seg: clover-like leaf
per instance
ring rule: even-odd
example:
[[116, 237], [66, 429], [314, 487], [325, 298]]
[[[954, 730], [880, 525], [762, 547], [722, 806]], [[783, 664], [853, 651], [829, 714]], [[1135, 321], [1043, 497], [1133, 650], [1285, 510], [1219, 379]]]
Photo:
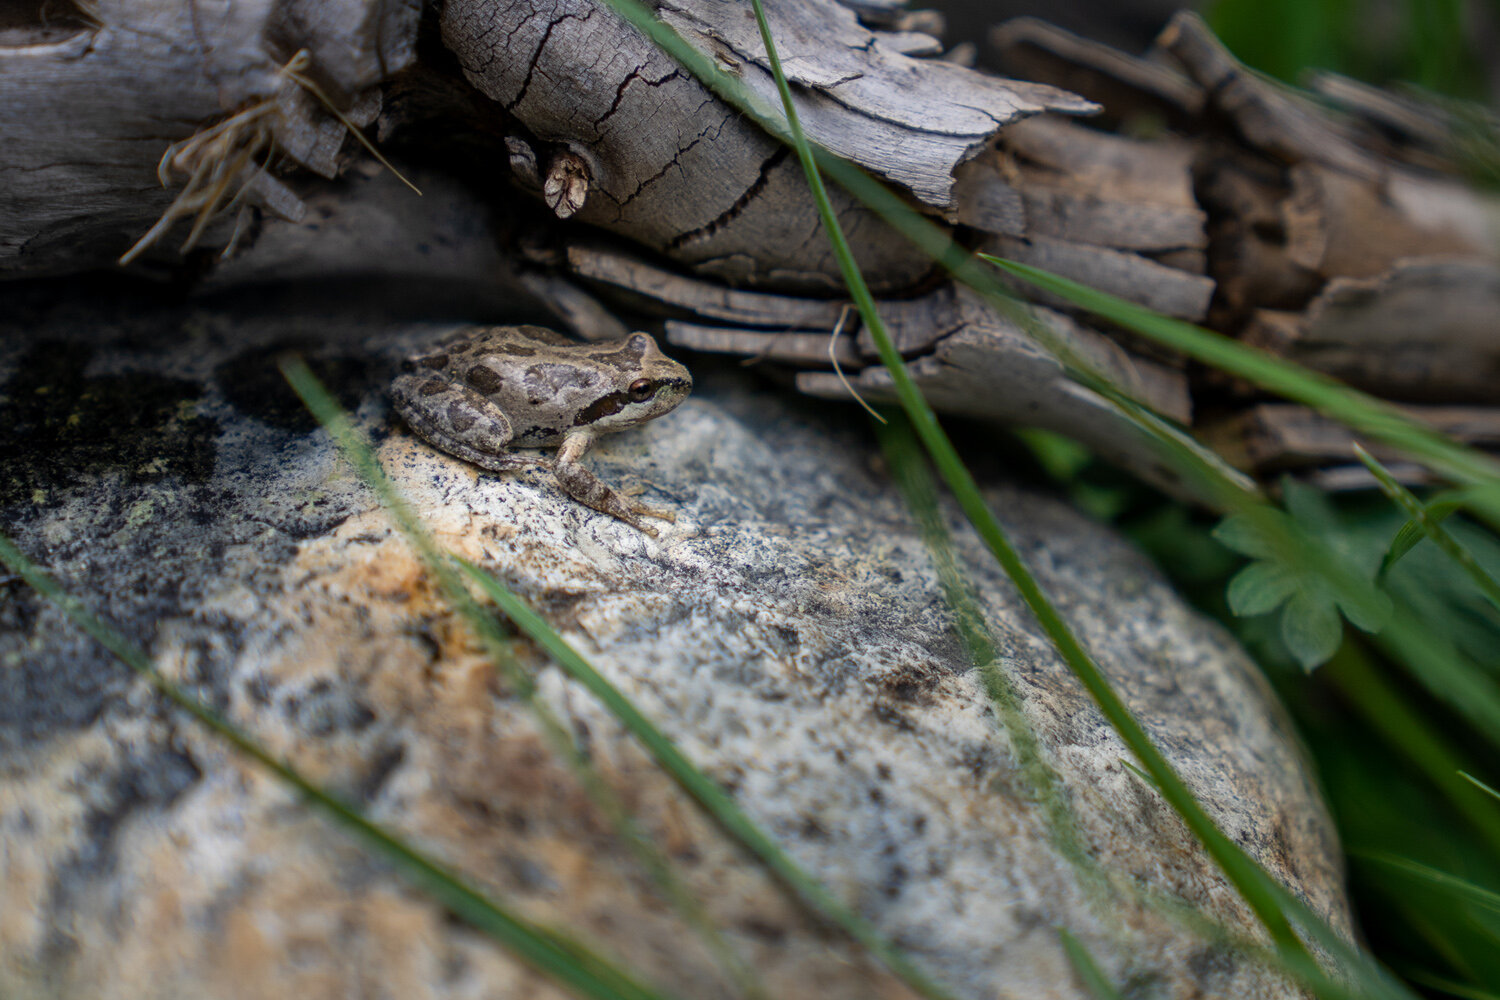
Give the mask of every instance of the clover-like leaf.
[[[1275, 550], [1262, 527], [1256, 519], [1244, 514], [1235, 514], [1222, 521], [1212, 532], [1213, 536], [1226, 547], [1243, 555], [1258, 559], [1274, 558]], [[1290, 525], [1290, 520], [1280, 511], [1269, 510], [1262, 513], [1262, 517], [1278, 519]]]
[[1257, 560], [1242, 568], [1229, 582], [1226, 595], [1230, 609], [1235, 615], [1248, 617], [1269, 613], [1284, 604], [1298, 589], [1298, 575], [1285, 565], [1268, 560]]
[[1359, 594], [1338, 594], [1333, 598], [1338, 608], [1351, 624], [1369, 634], [1378, 633], [1390, 618], [1393, 612], [1392, 601], [1383, 590], [1372, 588], [1365, 593]]
[[1288, 650], [1304, 669], [1309, 672], [1330, 658], [1337, 650], [1342, 638], [1342, 622], [1336, 606], [1330, 595], [1317, 590], [1303, 588], [1288, 600], [1281, 619], [1281, 633]]
[[1377, 632], [1391, 615], [1391, 599], [1365, 581], [1362, 553], [1354, 549], [1328, 498], [1314, 488], [1288, 481], [1282, 488], [1290, 511], [1270, 510], [1230, 516], [1215, 529], [1214, 536], [1227, 547], [1253, 559], [1230, 580], [1225, 595], [1230, 608], [1238, 616], [1256, 616], [1281, 610], [1280, 634], [1291, 656], [1309, 671], [1335, 654], [1342, 639], [1342, 618], [1367, 632]]

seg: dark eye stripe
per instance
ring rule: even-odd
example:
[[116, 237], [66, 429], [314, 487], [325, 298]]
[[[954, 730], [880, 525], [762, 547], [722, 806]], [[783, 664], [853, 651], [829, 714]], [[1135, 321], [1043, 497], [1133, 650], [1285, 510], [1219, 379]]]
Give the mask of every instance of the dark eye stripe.
[[575, 419], [575, 426], [585, 426], [601, 419], [619, 412], [633, 400], [628, 392], [616, 392], [605, 395], [581, 411]]

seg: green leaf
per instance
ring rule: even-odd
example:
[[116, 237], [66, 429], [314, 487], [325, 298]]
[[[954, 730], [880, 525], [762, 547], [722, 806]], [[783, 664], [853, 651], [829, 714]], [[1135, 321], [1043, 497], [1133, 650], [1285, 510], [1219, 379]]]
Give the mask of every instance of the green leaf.
[[1309, 672], [1332, 657], [1342, 640], [1342, 623], [1333, 600], [1323, 592], [1303, 588], [1288, 601], [1281, 622], [1282, 637], [1293, 657]]
[[1247, 617], [1269, 613], [1282, 605], [1299, 589], [1298, 575], [1287, 566], [1267, 560], [1258, 560], [1244, 567], [1229, 582], [1226, 595], [1231, 610], [1236, 616]]
[[[1227, 547], [1243, 555], [1258, 559], [1270, 559], [1275, 557], [1276, 552], [1259, 525], [1251, 518], [1243, 514], [1236, 514], [1225, 519], [1212, 532], [1214, 538]], [[1285, 517], [1279, 512], [1269, 512], [1266, 516]]]
[[1364, 594], [1337, 594], [1332, 598], [1349, 622], [1366, 633], [1375, 634], [1381, 631], [1392, 615], [1393, 608], [1390, 596], [1377, 589]]
[[1284, 504], [1292, 519], [1306, 530], [1320, 536], [1325, 533], [1338, 531], [1339, 520], [1331, 504], [1321, 490], [1286, 476], [1281, 481]]

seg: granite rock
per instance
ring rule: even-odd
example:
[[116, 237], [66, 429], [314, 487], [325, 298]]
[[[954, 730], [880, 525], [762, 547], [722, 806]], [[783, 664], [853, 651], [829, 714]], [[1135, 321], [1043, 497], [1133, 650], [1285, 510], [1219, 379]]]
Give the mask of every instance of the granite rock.
[[[647, 501], [680, 514], [656, 540], [569, 500], [543, 475], [493, 476], [423, 445], [390, 416], [383, 386], [401, 355], [451, 330], [463, 317], [412, 322], [348, 300], [267, 296], [187, 300], [117, 288], [7, 287], [0, 325], [0, 527], [62, 583], [149, 651], [166, 675], [210, 701], [269, 747], [533, 917], [573, 928], [680, 997], [733, 996], [724, 976], [579, 787], [370, 494], [280, 381], [275, 357], [300, 349], [373, 437], [383, 463], [443, 546], [485, 564], [520, 592], [805, 866], [963, 998], [1083, 998], [1056, 933], [1068, 927], [1131, 997], [1285, 997], [1295, 990], [1242, 955], [1205, 939], [1133, 894], [1092, 895], [1064, 856], [958, 641], [922, 542], [853, 408], [790, 401], [737, 368], [698, 368], [698, 392], [671, 416], [604, 441], [589, 461], [606, 482], [640, 481]], [[0, 995], [11, 997], [547, 997], [563, 994], [462, 925], [273, 780], [178, 714], [17, 580], [0, 578]], [[986, 487], [1015, 542], [1143, 722], [1226, 831], [1338, 927], [1350, 931], [1336, 843], [1309, 771], [1262, 679], [1226, 634], [1190, 610], [1148, 562], [1117, 536], [1043, 494], [993, 476]], [[1093, 861], [1125, 883], [1176, 894], [1237, 932], [1254, 931], [1248, 912], [1161, 799], [1124, 765], [1129, 756], [975, 539], [957, 529], [957, 545], [1008, 671]], [[522, 639], [515, 646], [559, 714], [774, 997], [903, 997], [907, 988], [792, 899], [700, 814], [602, 708]]]

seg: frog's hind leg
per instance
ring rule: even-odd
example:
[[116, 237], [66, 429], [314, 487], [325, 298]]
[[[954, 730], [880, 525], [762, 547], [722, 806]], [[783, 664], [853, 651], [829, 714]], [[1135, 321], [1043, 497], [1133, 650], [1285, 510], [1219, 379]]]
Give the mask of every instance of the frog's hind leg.
[[398, 412], [417, 435], [438, 448], [490, 471], [505, 472], [535, 467], [550, 467], [552, 462], [535, 456], [511, 454], [504, 450], [514, 434], [506, 414], [485, 396], [460, 383], [432, 375], [402, 374], [392, 384], [393, 401]]

